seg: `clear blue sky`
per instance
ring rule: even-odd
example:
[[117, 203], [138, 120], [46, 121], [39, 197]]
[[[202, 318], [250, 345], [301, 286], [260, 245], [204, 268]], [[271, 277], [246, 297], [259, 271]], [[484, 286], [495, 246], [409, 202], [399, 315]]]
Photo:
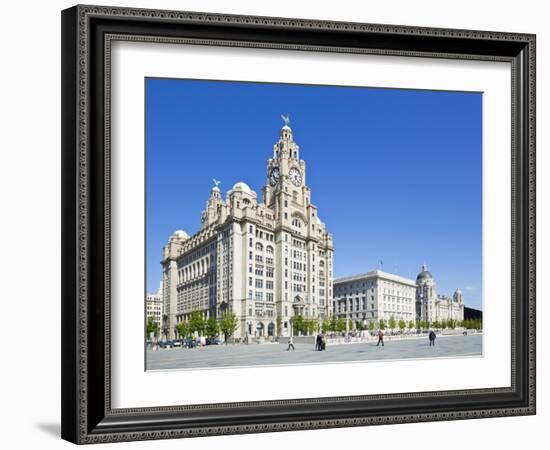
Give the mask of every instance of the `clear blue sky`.
[[146, 79], [147, 237], [147, 291], [156, 291], [161, 277], [161, 251], [169, 236], [179, 228], [191, 235], [199, 230], [201, 213], [209, 196], [213, 178], [220, 180], [223, 196], [237, 181], [244, 181], [260, 195], [266, 176], [266, 164], [283, 123], [279, 115], [289, 113], [295, 141], [301, 146], [301, 157], [306, 161], [307, 181], [312, 193], [312, 202], [318, 206], [319, 216], [333, 235], [335, 244], [334, 275], [338, 277], [370, 271], [383, 261], [383, 270], [415, 279], [423, 263], [427, 264], [437, 283], [439, 293], [451, 295], [458, 286], [463, 290], [467, 306], [481, 308], [482, 251], [482, 94], [454, 92], [184, 80]]

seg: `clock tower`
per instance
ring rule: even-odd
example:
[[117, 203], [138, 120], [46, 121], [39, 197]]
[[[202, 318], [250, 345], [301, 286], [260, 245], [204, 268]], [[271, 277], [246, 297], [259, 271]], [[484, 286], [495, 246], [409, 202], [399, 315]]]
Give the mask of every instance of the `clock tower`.
[[306, 184], [306, 164], [300, 157], [300, 147], [295, 143], [288, 117], [282, 116], [285, 123], [273, 148], [273, 156], [267, 162], [266, 180], [261, 201], [247, 184], [241, 181], [234, 184], [224, 197], [216, 179], [203, 213], [200, 231], [191, 236], [178, 232], [173, 235], [163, 250], [163, 298], [166, 314], [163, 330], [167, 337], [173, 338], [178, 334], [176, 323], [190, 319], [192, 314], [200, 311], [205, 318], [218, 317], [225, 311], [232, 311], [236, 316], [239, 324], [233, 336], [240, 341], [256, 338], [259, 342], [296, 333], [312, 333], [294, 325], [306, 321], [315, 321], [319, 327], [323, 319], [332, 317], [333, 244], [332, 237], [318, 216], [316, 206], [311, 203], [310, 189]]
[[285, 123], [273, 148], [273, 157], [267, 161], [266, 183], [263, 189], [262, 203], [264, 207], [273, 213], [276, 242], [276, 256], [279, 268], [277, 280], [278, 314], [291, 329], [293, 320], [298, 315], [308, 319], [328, 317], [333, 313], [330, 300], [332, 293], [332, 262], [333, 250], [332, 237], [318, 217], [316, 206], [311, 203], [311, 192], [306, 183], [306, 162], [300, 158], [300, 147], [294, 140], [293, 132], [289, 125], [289, 117], [282, 116]]
[[306, 183], [306, 162], [300, 159], [300, 146], [294, 142], [292, 129], [288, 126], [290, 121], [288, 117], [282, 116], [286, 123], [281, 129], [278, 141], [273, 148], [273, 157], [267, 161], [267, 175], [266, 184], [263, 189], [263, 201], [265, 206], [273, 210], [278, 221], [284, 226], [290, 226], [292, 222], [288, 209], [285, 216], [285, 205], [293, 204], [301, 209], [303, 214], [308, 215], [306, 210], [310, 203], [310, 190]]

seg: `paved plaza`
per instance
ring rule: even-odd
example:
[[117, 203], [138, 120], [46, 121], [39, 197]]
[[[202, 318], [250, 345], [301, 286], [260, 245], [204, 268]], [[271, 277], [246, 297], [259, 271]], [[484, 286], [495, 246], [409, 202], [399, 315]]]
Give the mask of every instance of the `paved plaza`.
[[153, 350], [146, 350], [147, 370], [189, 369], [268, 365], [277, 365], [342, 362], [450, 357], [482, 356], [482, 334], [464, 336], [441, 336], [436, 339], [436, 345], [430, 348], [427, 337], [401, 340], [387, 340], [384, 347], [377, 347], [375, 339], [369, 342], [333, 345], [328, 345], [325, 351], [315, 351], [312, 344], [295, 344], [295, 350], [287, 351], [286, 340], [279, 344], [217, 345], [188, 349], [177, 348]]

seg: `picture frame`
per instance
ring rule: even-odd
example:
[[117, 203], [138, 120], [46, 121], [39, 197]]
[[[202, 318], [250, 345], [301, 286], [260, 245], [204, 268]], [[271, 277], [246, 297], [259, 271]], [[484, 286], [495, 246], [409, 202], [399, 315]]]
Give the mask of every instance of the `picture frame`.
[[[535, 35], [525, 34], [263, 17], [78, 5], [62, 12], [62, 403], [62, 438], [78, 444], [203, 436], [479, 418], [535, 414], [535, 41]], [[507, 387], [367, 395], [343, 396], [113, 409], [111, 386], [113, 364], [111, 350], [111, 207], [110, 186], [114, 175], [111, 171], [110, 82], [111, 44], [118, 40], [176, 44], [184, 41], [199, 45], [235, 46], [270, 49], [399, 56], [456, 60], [501, 61], [511, 64], [511, 198], [512, 258], [510, 262], [511, 280], [511, 385]]]

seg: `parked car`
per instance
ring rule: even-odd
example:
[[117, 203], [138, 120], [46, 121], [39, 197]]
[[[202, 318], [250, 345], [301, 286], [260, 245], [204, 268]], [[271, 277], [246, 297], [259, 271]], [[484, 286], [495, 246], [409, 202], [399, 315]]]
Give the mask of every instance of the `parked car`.
[[182, 340], [178, 339], [176, 340], [174, 340], [172, 345], [174, 346], [172, 347], [182, 347]]
[[171, 348], [175, 345], [173, 345], [173, 341], [169, 340], [165, 340], [167, 341], [159, 341], [158, 346], [159, 344], [160, 348]]
[[217, 337], [213, 337], [215, 338], [206, 338], [206, 340], [205, 344], [208, 345], [219, 345], [221, 344], [221, 340]]

